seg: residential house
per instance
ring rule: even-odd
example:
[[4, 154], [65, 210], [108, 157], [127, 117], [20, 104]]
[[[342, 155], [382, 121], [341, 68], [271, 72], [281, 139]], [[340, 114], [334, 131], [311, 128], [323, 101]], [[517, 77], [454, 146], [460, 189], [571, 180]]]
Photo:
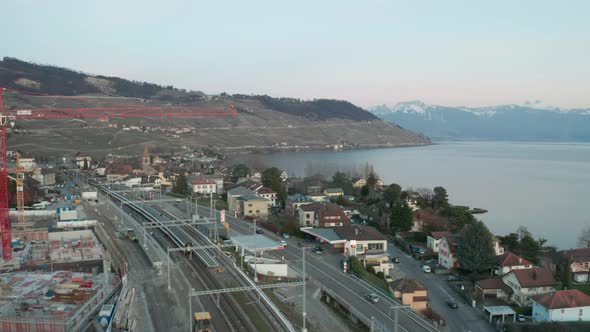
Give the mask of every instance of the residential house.
[[532, 297], [532, 316], [534, 321], [539, 322], [563, 322], [590, 321], [590, 297], [577, 289], [571, 289], [567, 290], [561, 290]]
[[570, 263], [570, 267], [572, 275], [572, 280], [576, 282], [588, 282], [590, 273], [590, 248], [579, 248], [577, 249], [573, 249], [560, 251], [558, 256], [561, 262], [564, 262], [569, 259]]
[[238, 213], [243, 217], [252, 218], [258, 218], [263, 220], [267, 220], [269, 212], [270, 205], [270, 201], [262, 197], [255, 195], [251, 196], [242, 196], [237, 198], [238, 209]]
[[439, 252], [439, 246], [442, 239], [446, 237], [450, 237], [452, 235], [451, 232], [445, 231], [442, 231], [438, 232], [429, 232], [427, 238], [427, 248], [432, 250], [434, 253]]
[[257, 194], [271, 202], [271, 206], [276, 206], [277, 204], [277, 193], [271, 189], [266, 187], [261, 187], [256, 190]]
[[298, 210], [298, 207], [302, 205], [313, 203], [313, 201], [309, 196], [301, 194], [296, 194], [289, 196], [286, 202], [286, 206], [285, 208], [287, 215], [294, 216]]
[[344, 192], [342, 188], [328, 188], [323, 191], [324, 195], [330, 198], [337, 198], [344, 195]]
[[201, 177], [200, 178], [196, 178], [191, 181], [192, 188], [192, 192], [194, 193], [206, 195], [215, 194], [217, 193], [217, 185], [216, 181], [207, 178]]
[[330, 201], [329, 197], [322, 193], [313, 193], [309, 195], [312, 201], [317, 202], [326, 202]]
[[521, 306], [530, 306], [532, 303], [531, 296], [549, 293], [555, 291], [554, 286], [556, 282], [551, 271], [549, 269], [540, 267], [536, 267], [528, 269], [517, 269], [509, 272], [501, 277], [504, 283], [512, 289], [514, 293], [511, 299], [512, 301]]
[[496, 276], [496, 277], [489, 278], [481, 280], [475, 282], [475, 289], [478, 295], [484, 300], [487, 298], [494, 298], [509, 301], [512, 296], [514, 292], [511, 287], [504, 283], [501, 277]]
[[422, 312], [428, 308], [428, 292], [426, 288], [415, 279], [407, 278], [401, 278], [388, 283], [389, 289], [394, 296], [396, 298], [401, 300], [402, 304], [410, 306], [413, 311]]
[[106, 177], [108, 182], [114, 182], [121, 181], [128, 177], [132, 172], [133, 171], [133, 167], [131, 165], [127, 164], [122, 164], [120, 165], [116, 165], [109, 169]]
[[458, 263], [456, 254], [458, 246], [460, 240], [460, 236], [456, 235], [450, 235], [452, 236], [442, 238], [439, 243], [438, 260], [438, 264], [448, 269], [454, 269], [458, 267]]
[[350, 224], [350, 220], [338, 205], [331, 203], [323, 203], [315, 202], [313, 203], [299, 206], [298, 210], [299, 222], [301, 226], [330, 227], [337, 227]]
[[496, 256], [497, 264], [494, 270], [494, 275], [502, 276], [506, 274], [512, 270], [521, 269], [529, 269], [533, 267], [533, 264], [529, 261], [511, 252], [507, 252], [501, 255]]
[[387, 250], [387, 237], [380, 232], [375, 228], [371, 226], [359, 225], [347, 225], [340, 227], [335, 227], [334, 230], [339, 237], [347, 240], [344, 246], [344, 253], [348, 256], [354, 256], [367, 263], [377, 263], [388, 262], [389, 258]]
[[75, 162], [78, 167], [79, 168], [83, 168], [85, 163], [87, 164], [88, 168], [90, 168], [92, 160], [93, 159], [89, 156], [78, 156], [75, 158]]
[[360, 177], [355, 177], [353, 178], [352, 179], [352, 185], [354, 189], [360, 189], [366, 185], [366, 181], [364, 178]]
[[286, 171], [282, 171], [280, 176], [283, 182], [287, 181], [288, 177], [288, 175]]
[[448, 218], [441, 216], [436, 215], [428, 211], [424, 210], [413, 211], [413, 221], [414, 225], [412, 231], [422, 231], [423, 228], [426, 228], [431, 231], [443, 231], [449, 229], [449, 222]]
[[499, 239], [494, 236], [492, 238], [492, 245], [496, 256], [503, 255], [504, 253], [504, 247], [501, 246], [500, 241]]
[[243, 196], [247, 196], [248, 197], [252, 196], [256, 196], [256, 193], [252, 190], [248, 189], [244, 187], [239, 186], [228, 190], [227, 192], [227, 196], [228, 210], [233, 211], [238, 211], [238, 203], [237, 199]]

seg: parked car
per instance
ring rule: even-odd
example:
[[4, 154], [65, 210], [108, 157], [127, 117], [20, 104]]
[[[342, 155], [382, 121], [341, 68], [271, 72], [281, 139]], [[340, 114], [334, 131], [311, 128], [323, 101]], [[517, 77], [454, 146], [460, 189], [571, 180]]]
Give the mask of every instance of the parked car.
[[311, 251], [314, 253], [318, 254], [319, 255], [323, 254], [324, 250], [320, 246], [316, 246], [314, 247], [313, 247]]
[[449, 275], [447, 279], [449, 281], [461, 281], [461, 278], [454, 275]]
[[517, 316], [517, 320], [520, 322], [524, 322], [526, 321], [526, 317], [522, 314], [518, 314]]
[[261, 229], [257, 229], [256, 232], [256, 234], [264, 234], [264, 231]]
[[283, 247], [287, 246], [287, 242], [285, 240], [281, 240], [280, 243]]
[[368, 293], [370, 294], [365, 295], [365, 297], [369, 302], [378, 303], [380, 300], [377, 294], [373, 293]]
[[457, 309], [458, 308], [458, 304], [454, 301], [451, 299], [450, 299], [446, 301], [446, 303], [449, 307], [453, 309]]
[[431, 273], [432, 271], [431, 267], [427, 265], [423, 265], [422, 267], [422, 271], [425, 273]]
[[397, 257], [392, 257], [391, 260], [393, 263], [400, 263], [400, 259]]
[[283, 232], [282, 237], [286, 239], [290, 238], [290, 235], [288, 233], [284, 233]]

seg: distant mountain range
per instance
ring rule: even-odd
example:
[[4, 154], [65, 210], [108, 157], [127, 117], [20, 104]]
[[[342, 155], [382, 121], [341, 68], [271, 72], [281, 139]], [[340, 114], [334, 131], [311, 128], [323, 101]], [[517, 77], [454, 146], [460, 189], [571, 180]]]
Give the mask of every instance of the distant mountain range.
[[421, 133], [435, 140], [498, 140], [521, 141], [590, 141], [590, 109], [562, 109], [544, 105], [541, 101], [527, 102], [522, 105], [505, 105], [473, 108], [469, 107], [452, 107], [426, 104], [420, 101], [400, 102], [393, 106], [382, 105], [369, 108], [370, 112], [387, 121], [393, 122], [407, 129]]

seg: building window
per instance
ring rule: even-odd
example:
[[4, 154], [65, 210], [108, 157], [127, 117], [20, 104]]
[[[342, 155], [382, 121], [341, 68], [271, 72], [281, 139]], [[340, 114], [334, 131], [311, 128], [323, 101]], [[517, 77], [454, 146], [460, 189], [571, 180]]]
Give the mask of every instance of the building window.
[[248, 214], [249, 212], [251, 215], [252, 211], [253, 210], [249, 210]]
[[252, 204], [250, 203], [249, 202], [248, 207], [252, 207]]
[[561, 310], [562, 315], [565, 311], [564, 309], [561, 309]]
[[260, 211], [261, 210], [256, 210], [256, 213], [259, 213]]

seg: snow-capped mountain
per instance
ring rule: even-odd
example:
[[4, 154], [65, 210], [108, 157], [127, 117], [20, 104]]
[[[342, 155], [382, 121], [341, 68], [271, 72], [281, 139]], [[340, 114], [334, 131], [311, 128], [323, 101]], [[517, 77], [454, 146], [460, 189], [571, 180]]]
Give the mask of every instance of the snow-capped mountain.
[[392, 106], [384, 105], [372, 107], [369, 111], [382, 118], [414, 131], [420, 132], [436, 140], [507, 140], [530, 141], [590, 141], [590, 109], [562, 109], [547, 105], [538, 100], [518, 105], [514, 104], [485, 107], [453, 107], [434, 105], [430, 105], [420, 101], [401, 102]]

